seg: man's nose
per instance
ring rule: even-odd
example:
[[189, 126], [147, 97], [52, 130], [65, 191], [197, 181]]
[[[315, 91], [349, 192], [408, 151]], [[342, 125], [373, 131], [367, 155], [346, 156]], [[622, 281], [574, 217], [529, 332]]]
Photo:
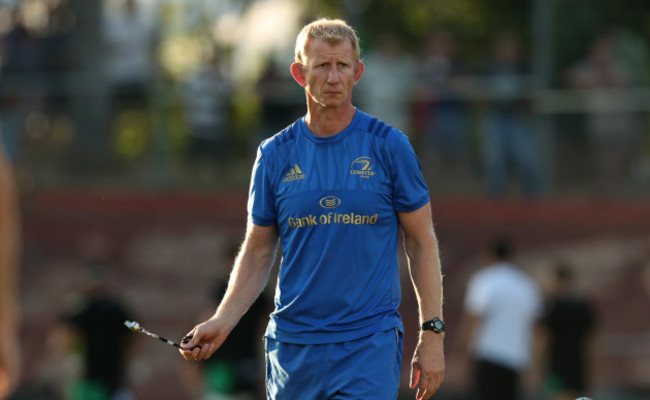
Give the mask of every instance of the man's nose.
[[339, 79], [339, 73], [338, 68], [334, 67], [333, 67], [331, 68], [330, 68], [327, 79], [328, 82], [337, 82]]

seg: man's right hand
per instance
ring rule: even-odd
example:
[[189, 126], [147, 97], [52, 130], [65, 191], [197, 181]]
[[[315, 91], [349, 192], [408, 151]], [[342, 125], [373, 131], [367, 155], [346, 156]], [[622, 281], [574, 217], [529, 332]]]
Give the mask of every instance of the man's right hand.
[[191, 337], [191, 339], [185, 343], [181, 343], [180, 354], [187, 360], [193, 360], [198, 361], [210, 358], [225, 341], [229, 333], [217, 319], [211, 318], [193, 328], [186, 337]]

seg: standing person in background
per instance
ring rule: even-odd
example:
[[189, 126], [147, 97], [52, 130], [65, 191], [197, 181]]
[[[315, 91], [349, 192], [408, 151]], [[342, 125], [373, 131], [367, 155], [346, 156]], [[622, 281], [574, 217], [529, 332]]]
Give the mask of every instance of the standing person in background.
[[299, 88], [292, 87], [293, 79], [289, 72], [284, 69], [285, 67], [272, 58], [269, 59], [257, 84], [255, 89], [260, 101], [260, 123], [259, 132], [252, 140], [252, 144], [256, 147], [261, 140], [271, 136], [285, 127], [287, 121], [297, 118], [303, 114], [303, 108], [300, 103], [303, 95]]
[[490, 62], [485, 72], [485, 87], [487, 104], [484, 119], [482, 123], [482, 134], [487, 188], [490, 195], [500, 197], [507, 196], [511, 180], [517, 182], [525, 197], [534, 198], [541, 196], [543, 191], [541, 167], [532, 115], [532, 106], [529, 98], [533, 83], [527, 67], [524, 62], [521, 45], [517, 36], [510, 32], [503, 32], [495, 38]]
[[398, 38], [388, 34], [384, 34], [377, 37], [374, 50], [364, 57], [366, 64], [374, 66], [364, 72], [364, 79], [360, 81], [358, 89], [360, 96], [359, 98], [364, 110], [403, 132], [409, 132], [411, 128], [410, 113], [411, 100], [416, 81], [416, 65], [408, 54], [404, 52]]
[[11, 393], [17, 384], [20, 370], [18, 333], [19, 315], [17, 299], [18, 273], [20, 246], [20, 226], [17, 188], [14, 182], [12, 166], [7, 157], [0, 139], [0, 399], [3, 399]]
[[587, 300], [579, 296], [575, 290], [574, 272], [567, 266], [563, 264], [558, 264], [555, 270], [554, 283], [554, 290], [548, 302], [543, 320], [545, 331], [545, 338], [548, 374], [547, 387], [553, 400], [571, 400], [587, 393], [590, 367], [594, 365], [594, 333], [595, 317], [593, 309]]
[[225, 175], [225, 169], [233, 156], [234, 147], [229, 128], [230, 99], [232, 90], [228, 76], [224, 72], [220, 54], [204, 55], [205, 59], [189, 77], [185, 85], [184, 98], [189, 126], [187, 163], [192, 169], [187, 179], [200, 179], [199, 184], [203, 187], [210, 187], [218, 177]]
[[[142, 0], [118, 0], [118, 9], [114, 10], [107, 7], [104, 15], [103, 34], [106, 57], [103, 66], [110, 93], [111, 134], [118, 148], [122, 148], [125, 142], [129, 144], [129, 153], [143, 152], [143, 144], [134, 146], [130, 133], [136, 131], [141, 135], [149, 135], [148, 129], [150, 123], [148, 110], [150, 93], [157, 66], [158, 28], [142, 11]], [[147, 139], [139, 139], [138, 143], [147, 143]]]
[[423, 57], [419, 72], [422, 82], [419, 88], [418, 101], [421, 106], [421, 122], [426, 148], [430, 150], [428, 155], [432, 162], [427, 172], [432, 172], [434, 177], [440, 177], [451, 174], [455, 176], [467, 176], [471, 170], [470, 157], [470, 114], [468, 110], [467, 98], [472, 94], [473, 86], [469, 84], [467, 68], [460, 63], [456, 48], [456, 39], [452, 31], [438, 30], [428, 36], [422, 51]]
[[82, 349], [83, 365], [83, 375], [66, 396], [70, 400], [133, 400], [134, 396], [128, 388], [126, 380], [128, 347], [131, 334], [124, 326], [124, 321], [133, 319], [116, 295], [111, 292], [108, 282], [106, 266], [98, 263], [91, 263], [84, 266], [84, 275], [79, 298], [70, 305], [63, 319], [64, 327], [69, 335], [70, 344], [77, 344], [76, 349]]
[[487, 250], [486, 266], [477, 271], [469, 280], [465, 300], [465, 314], [461, 331], [463, 335], [460, 339], [463, 362], [474, 359], [474, 389], [477, 400], [521, 400], [521, 381], [522, 373], [531, 363], [533, 342], [536, 325], [542, 309], [542, 299], [537, 285], [527, 274], [512, 262], [512, 252], [511, 245], [507, 240], [500, 239], [494, 241]]
[[295, 61], [291, 66], [292, 77], [305, 89], [308, 114], [260, 145], [252, 177], [248, 206], [249, 216], [245, 240], [235, 262], [226, 294], [212, 317], [191, 330], [192, 339], [181, 351], [186, 359], [201, 360], [209, 357], [218, 349], [265, 286], [272, 266], [279, 235], [283, 255], [276, 289], [275, 306], [266, 331], [267, 371], [267, 397], [274, 400], [354, 398], [393, 400], [397, 398], [400, 380], [403, 324], [398, 310], [400, 291], [398, 256], [398, 229], [403, 229], [407, 258], [419, 306], [419, 318], [422, 326], [412, 362], [411, 387], [418, 387], [417, 399], [429, 399], [441, 384], [444, 372], [442, 305], [442, 277], [436, 237], [433, 229], [429, 194], [413, 149], [406, 135], [352, 106], [352, 91], [364, 72], [357, 33], [342, 20], [321, 19], [306, 25], [297, 37]]
[[[192, 399], [209, 400], [255, 400], [263, 397], [264, 392], [265, 372], [264, 347], [261, 339], [268, 321], [268, 317], [273, 308], [266, 293], [262, 292], [240, 321], [224, 343], [210, 358], [200, 363], [183, 363], [181, 368], [184, 378], [184, 382]], [[214, 313], [215, 306], [220, 302], [226, 292], [228, 283], [227, 271], [216, 271], [216, 277], [209, 289], [206, 303], [193, 319], [197, 318], [201, 320], [208, 318]], [[239, 250], [239, 242], [231, 246], [225, 246], [218, 261], [219, 265], [227, 266], [237, 254]]]
[[[264, 367], [263, 344], [260, 340], [268, 320], [268, 316], [272, 309], [271, 304], [263, 292], [244, 315], [223, 345], [208, 359], [200, 363], [193, 363], [186, 369], [188, 376], [187, 382], [196, 399], [205, 400], [252, 400], [259, 399], [264, 394]], [[200, 318], [208, 318], [214, 311], [214, 307], [223, 297], [227, 288], [227, 280], [218, 277], [211, 289], [210, 294], [209, 308], [200, 314]]]
[[595, 169], [599, 182], [600, 190], [606, 195], [612, 196], [620, 194], [621, 184], [630, 178], [630, 167], [634, 164], [640, 142], [639, 137], [642, 130], [638, 116], [634, 111], [635, 99], [631, 92], [632, 75], [615, 51], [613, 38], [606, 32], [597, 36], [590, 44], [585, 57], [569, 67], [566, 73], [567, 84], [572, 88], [582, 91], [586, 115], [586, 131], [590, 145], [596, 161]]
[[155, 67], [157, 34], [155, 29], [142, 13], [140, 0], [119, 0], [119, 10], [107, 10], [103, 30], [104, 40], [106, 48], [106, 72], [111, 88], [114, 104], [118, 112], [130, 106], [142, 106], [146, 99], [148, 87], [155, 71]]

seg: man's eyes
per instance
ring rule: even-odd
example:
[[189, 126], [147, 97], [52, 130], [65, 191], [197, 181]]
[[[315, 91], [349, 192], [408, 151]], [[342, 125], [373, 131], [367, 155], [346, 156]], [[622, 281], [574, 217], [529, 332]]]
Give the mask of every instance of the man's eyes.
[[[331, 64], [329, 63], [322, 63], [317, 65], [320, 68], [329, 68]], [[337, 63], [337, 67], [340, 68], [345, 68], [349, 66], [349, 64], [341, 62], [342, 63]]]

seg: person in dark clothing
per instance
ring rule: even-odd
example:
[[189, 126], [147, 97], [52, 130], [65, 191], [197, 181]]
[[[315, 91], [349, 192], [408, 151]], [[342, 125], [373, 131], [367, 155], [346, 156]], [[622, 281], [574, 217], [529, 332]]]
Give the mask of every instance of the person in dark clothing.
[[[257, 399], [263, 389], [264, 376], [264, 363], [262, 359], [262, 342], [260, 338], [268, 321], [268, 316], [272, 310], [272, 304], [263, 293], [253, 304], [223, 344], [211, 358], [203, 362], [203, 374], [205, 395], [209, 398], [208, 394], [225, 396], [232, 395], [243, 396], [247, 395]], [[210, 297], [213, 302], [219, 302], [223, 297], [227, 288], [227, 281], [218, 278], [211, 289]]]
[[482, 148], [485, 165], [485, 175], [488, 192], [491, 196], [500, 197], [508, 196], [511, 181], [515, 180], [526, 198], [539, 198], [543, 193], [543, 184], [541, 166], [533, 120], [532, 105], [529, 95], [533, 83], [530, 77], [529, 68], [524, 61], [523, 49], [518, 36], [512, 32], [502, 32], [495, 37], [491, 62], [485, 67], [484, 76], [485, 88], [488, 101], [481, 125]]
[[84, 298], [67, 312], [64, 318], [64, 323], [75, 332], [81, 343], [83, 350], [83, 362], [84, 370], [82, 380], [76, 387], [72, 395], [72, 399], [86, 399], [91, 397], [101, 399], [121, 399], [128, 398], [125, 387], [126, 383], [125, 374], [127, 362], [126, 358], [130, 333], [123, 325], [125, 320], [132, 320], [130, 314], [117, 298], [106, 290], [104, 283], [104, 272], [103, 267], [96, 265], [90, 265], [86, 271], [89, 279], [84, 290]]
[[591, 355], [591, 345], [595, 324], [595, 314], [589, 302], [575, 293], [573, 272], [569, 267], [560, 263], [555, 269], [555, 292], [548, 302], [543, 320], [547, 335], [548, 375], [547, 387], [553, 400], [574, 399], [588, 390], [587, 378]]

